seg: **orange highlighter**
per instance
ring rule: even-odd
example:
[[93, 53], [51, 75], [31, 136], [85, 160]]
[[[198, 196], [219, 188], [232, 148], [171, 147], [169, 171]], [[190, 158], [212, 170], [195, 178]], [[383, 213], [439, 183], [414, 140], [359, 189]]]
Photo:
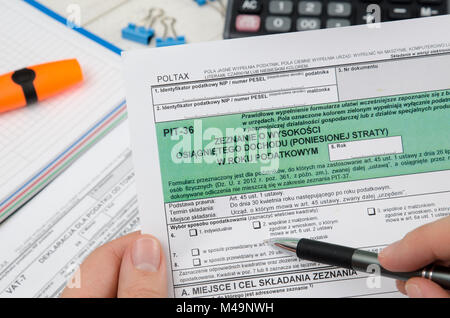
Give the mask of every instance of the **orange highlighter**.
[[60, 93], [79, 83], [83, 80], [83, 76], [80, 65], [76, 59], [68, 59], [34, 66], [22, 69], [0, 76], [0, 113], [9, 111], [31, 105]]

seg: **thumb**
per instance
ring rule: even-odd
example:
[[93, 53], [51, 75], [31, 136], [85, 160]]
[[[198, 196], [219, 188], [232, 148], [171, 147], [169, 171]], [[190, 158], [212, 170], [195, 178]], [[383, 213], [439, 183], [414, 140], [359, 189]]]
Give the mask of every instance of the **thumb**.
[[449, 292], [444, 290], [440, 286], [433, 282], [427, 279], [416, 277], [408, 280], [405, 285], [405, 289], [408, 296], [412, 298], [449, 298], [450, 296]]
[[158, 240], [152, 236], [148, 235], [141, 235], [131, 244], [127, 248], [122, 259], [119, 277], [118, 292], [118, 297], [129, 298], [150, 298], [167, 297], [166, 261], [160, 244]]

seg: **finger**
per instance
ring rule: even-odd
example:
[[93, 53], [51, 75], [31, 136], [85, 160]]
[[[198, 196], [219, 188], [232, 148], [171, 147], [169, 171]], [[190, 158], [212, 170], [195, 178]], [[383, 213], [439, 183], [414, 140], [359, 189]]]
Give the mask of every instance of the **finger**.
[[120, 272], [118, 291], [118, 297], [133, 298], [146, 298], [167, 297], [166, 261], [160, 244], [158, 240], [152, 236], [148, 235], [142, 235], [130, 246], [126, 250], [123, 257]]
[[446, 261], [450, 261], [450, 216], [446, 218], [424, 225], [416, 229], [409, 233], [401, 240], [392, 244], [381, 251], [378, 257], [381, 265], [385, 268], [391, 271], [411, 271], [419, 269], [437, 260]]
[[417, 278], [412, 278], [407, 281], [405, 285], [405, 289], [408, 296], [412, 298], [449, 298], [450, 296], [449, 292], [445, 290], [435, 283], [427, 279], [416, 277]]
[[73, 288], [66, 287], [61, 296], [61, 297], [82, 298], [108, 298], [117, 297], [117, 292], [118, 280], [122, 258], [127, 247], [140, 236], [140, 232], [135, 232], [114, 240], [98, 248], [87, 257], [81, 265], [79, 271], [80, 284], [76, 284]]
[[406, 289], [405, 288], [405, 284], [406, 282], [398, 280], [397, 279], [396, 284], [397, 288], [402, 294], [407, 295]]

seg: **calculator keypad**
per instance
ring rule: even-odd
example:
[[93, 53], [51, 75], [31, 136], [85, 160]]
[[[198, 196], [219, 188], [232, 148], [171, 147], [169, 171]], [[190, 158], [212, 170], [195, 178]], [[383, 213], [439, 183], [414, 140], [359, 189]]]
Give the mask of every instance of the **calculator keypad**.
[[229, 0], [227, 18], [228, 23], [225, 32], [225, 38], [229, 38], [285, 32], [313, 30], [323, 28], [345, 27], [350, 25], [376, 22], [374, 12], [369, 10], [368, 5], [375, 4], [379, 5], [381, 22], [439, 15], [448, 13], [447, 0]]

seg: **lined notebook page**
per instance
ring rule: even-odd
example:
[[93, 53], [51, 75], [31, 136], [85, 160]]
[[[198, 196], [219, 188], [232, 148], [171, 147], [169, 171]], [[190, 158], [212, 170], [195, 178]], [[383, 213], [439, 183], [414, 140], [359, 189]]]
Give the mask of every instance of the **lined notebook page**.
[[83, 70], [85, 80], [82, 85], [47, 101], [42, 102], [37, 105], [8, 113], [0, 114], [0, 204], [34, 174], [39, 171], [93, 125], [99, 119], [124, 99], [124, 95], [119, 56], [100, 45], [54, 20], [22, 1], [0, 0], [0, 74], [16, 70], [25, 67], [52, 61], [70, 58], [77, 58]]

